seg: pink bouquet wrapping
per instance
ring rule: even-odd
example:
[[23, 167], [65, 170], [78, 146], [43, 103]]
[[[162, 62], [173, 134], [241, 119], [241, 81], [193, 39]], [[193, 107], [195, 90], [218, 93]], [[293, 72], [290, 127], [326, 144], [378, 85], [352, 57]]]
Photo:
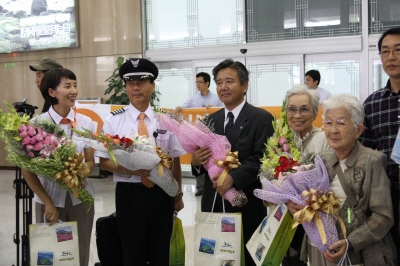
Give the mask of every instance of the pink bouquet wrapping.
[[[222, 184], [229, 170], [238, 167], [240, 164], [237, 158], [237, 153], [230, 152], [231, 146], [229, 142], [225, 136], [213, 133], [204, 123], [199, 120], [197, 120], [192, 124], [183, 119], [177, 119], [170, 115], [163, 113], [159, 113], [159, 120], [161, 125], [168, 130], [173, 132], [178, 138], [178, 140], [184, 150], [190, 154], [193, 154], [199, 147], [201, 148], [206, 146], [210, 148], [212, 154], [208, 161], [204, 166], [211, 178], [218, 176], [217, 184]], [[224, 198], [230, 202], [235, 207], [243, 207], [247, 202], [247, 198], [245, 194], [242, 190], [238, 191], [234, 188], [232, 188], [225, 193]]]
[[322, 159], [318, 156], [315, 157], [315, 168], [307, 171], [299, 171], [295, 173], [288, 173], [286, 179], [278, 186], [266, 178], [262, 179], [263, 189], [258, 189], [254, 190], [254, 195], [263, 200], [276, 204], [283, 204], [290, 200], [300, 205], [305, 207], [296, 213], [293, 217], [295, 221], [294, 227], [301, 223], [306, 233], [317, 248], [322, 252], [328, 249], [330, 245], [338, 241], [338, 235], [336, 227], [336, 219], [340, 222], [343, 232], [345, 232], [344, 223], [338, 215], [340, 210], [340, 202], [330, 190], [330, 182], [328, 174]]

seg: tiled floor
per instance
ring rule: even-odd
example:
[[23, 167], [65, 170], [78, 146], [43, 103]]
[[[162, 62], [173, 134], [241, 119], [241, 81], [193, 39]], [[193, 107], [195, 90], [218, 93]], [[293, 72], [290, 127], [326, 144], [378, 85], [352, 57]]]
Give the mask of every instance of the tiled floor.
[[[12, 240], [16, 230], [16, 224], [15, 220], [16, 210], [15, 190], [13, 187], [13, 182], [15, 179], [15, 171], [0, 170], [0, 248], [0, 266], [6, 266], [17, 265], [16, 258], [16, 246]], [[186, 266], [193, 266], [193, 239], [194, 213], [200, 210], [200, 197], [195, 197], [195, 178], [184, 178], [183, 181], [184, 200], [185, 208], [179, 213], [178, 217], [182, 220], [184, 231], [186, 246]], [[95, 192], [95, 220], [100, 217], [108, 215], [115, 211], [114, 192], [115, 185], [113, 184], [111, 176], [104, 178], [90, 178], [90, 183], [93, 187]], [[92, 235], [91, 256], [89, 266], [93, 266], [95, 262], [98, 262], [97, 252], [95, 238], [95, 227], [93, 227]], [[33, 221], [35, 220], [33, 213]], [[22, 221], [19, 223], [22, 225]]]

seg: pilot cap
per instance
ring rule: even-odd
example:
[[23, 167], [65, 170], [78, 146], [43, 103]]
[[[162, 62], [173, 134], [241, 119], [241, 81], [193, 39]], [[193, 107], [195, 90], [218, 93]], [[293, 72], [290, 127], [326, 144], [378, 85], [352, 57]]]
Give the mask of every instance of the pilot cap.
[[158, 69], [156, 65], [150, 61], [146, 59], [140, 58], [131, 58], [122, 64], [119, 70], [119, 75], [124, 81], [133, 80], [144, 80], [153, 78], [154, 80], [157, 78], [158, 74]]

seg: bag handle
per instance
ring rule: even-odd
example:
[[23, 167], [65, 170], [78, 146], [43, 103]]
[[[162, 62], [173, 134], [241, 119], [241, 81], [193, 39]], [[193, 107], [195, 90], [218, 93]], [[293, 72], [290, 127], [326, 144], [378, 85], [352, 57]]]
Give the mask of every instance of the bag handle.
[[[44, 227], [47, 228], [49, 226], [47, 222], [46, 223], [46, 219], [45, 214], [43, 215], [44, 221], [43, 219], [44, 223]], [[61, 224], [59, 223], [63, 223], [63, 221], [58, 219], [57, 222], [57, 223]]]
[[[345, 177], [340, 165], [340, 163], [337, 163], [334, 167], [337, 175], [339, 179], [341, 185], [350, 203], [356, 217], [359, 225], [363, 224], [366, 219], [367, 221], [367, 218], [361, 208], [353, 193], [352, 193], [350, 189], [347, 185], [345, 181]], [[350, 223], [350, 208], [348, 208], [348, 223]], [[369, 156], [367, 159], [367, 165], [369, 162]]]
[[[216, 190], [215, 194], [212, 207], [210, 214], [208, 218], [209, 218], [211, 217], [213, 213], [216, 200], [217, 196], [217, 192]], [[224, 214], [225, 212], [225, 210], [224, 199], [225, 198], [221, 197], [222, 198], [223, 212]]]
[[340, 260], [337, 265], [340, 266], [351, 266], [352, 264], [350, 259], [348, 255], [348, 250], [349, 244], [348, 239], [344, 239], [346, 240], [346, 250], [343, 256]]
[[358, 206], [358, 202], [355, 198], [353, 193], [350, 190], [345, 181], [344, 173], [343, 172], [341, 168], [340, 163], [337, 163], [334, 168], [335, 168], [335, 171], [339, 179], [341, 185], [349, 201], [353, 208], [357, 206]]

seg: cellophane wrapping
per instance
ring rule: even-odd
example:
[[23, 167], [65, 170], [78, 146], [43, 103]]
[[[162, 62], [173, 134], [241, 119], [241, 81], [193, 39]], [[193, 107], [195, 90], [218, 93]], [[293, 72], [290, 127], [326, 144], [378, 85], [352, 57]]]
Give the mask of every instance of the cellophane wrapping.
[[[325, 166], [322, 160], [319, 156], [315, 156], [315, 168], [307, 171], [302, 171], [295, 173], [289, 173], [286, 179], [278, 186], [266, 178], [262, 178], [262, 183], [263, 189], [257, 189], [254, 191], [254, 195], [262, 200], [277, 204], [283, 204], [290, 200], [301, 206], [306, 206], [306, 203], [302, 196], [303, 191], [309, 191], [313, 189], [327, 193], [330, 191], [330, 180]], [[327, 250], [330, 245], [339, 241], [336, 226], [336, 219], [333, 215], [318, 211], [323, 224], [327, 239], [327, 244], [323, 244], [317, 227], [315, 223], [314, 219], [309, 223], [302, 223], [302, 226], [312, 242], [321, 252]]]

